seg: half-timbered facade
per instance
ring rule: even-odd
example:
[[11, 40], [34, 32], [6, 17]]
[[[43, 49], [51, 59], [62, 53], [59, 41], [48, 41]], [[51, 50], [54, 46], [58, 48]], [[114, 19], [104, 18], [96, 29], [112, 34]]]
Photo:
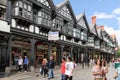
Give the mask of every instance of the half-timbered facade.
[[[93, 17], [92, 24], [89, 26], [87, 22], [87, 17], [86, 19], [85, 13], [75, 16], [71, 5], [69, 1], [70, 0], [65, 0], [65, 1], [55, 6], [52, 0], [1, 0], [0, 3], [0, 65], [0, 74], [5, 74], [10, 73], [11, 70], [16, 70], [17, 68], [16, 67], [18, 59], [20, 55], [24, 58], [25, 54], [29, 59], [29, 64], [31, 68], [35, 68], [33, 67], [38, 66], [42, 63], [42, 58], [46, 58], [49, 60], [50, 55], [53, 55], [56, 62], [56, 65], [59, 65], [61, 62], [61, 58], [64, 57], [71, 56], [73, 60], [79, 63], [85, 61], [83, 60], [88, 60], [86, 61], [87, 63], [89, 58], [101, 58], [101, 59], [105, 58], [109, 60], [115, 52], [116, 44], [116, 38], [111, 37], [102, 27], [97, 27], [95, 17]], [[49, 32], [58, 32], [58, 35], [59, 39], [54, 41], [52, 40], [48, 40]]]

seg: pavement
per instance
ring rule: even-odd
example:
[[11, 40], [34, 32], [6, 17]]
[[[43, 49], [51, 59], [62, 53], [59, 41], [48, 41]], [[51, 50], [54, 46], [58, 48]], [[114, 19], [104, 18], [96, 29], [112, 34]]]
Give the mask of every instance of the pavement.
[[[42, 77], [44, 76], [40, 75], [39, 70], [37, 67], [34, 71], [35, 72], [19, 72], [21, 73], [16, 72], [12, 73], [10, 77], [0, 78], [0, 80], [48, 80], [47, 77]], [[92, 72], [92, 68], [85, 68], [83, 69], [81, 65], [77, 65], [79, 66], [74, 70], [73, 79], [74, 80], [93, 80]], [[114, 67], [110, 66], [109, 69], [109, 71], [107, 75], [107, 80], [115, 80], [113, 78], [113, 74], [114, 74], [116, 70], [115, 71]], [[55, 69], [54, 68], [54, 73], [55, 77], [52, 79], [50, 80], [60, 80], [60, 77], [59, 68]]]

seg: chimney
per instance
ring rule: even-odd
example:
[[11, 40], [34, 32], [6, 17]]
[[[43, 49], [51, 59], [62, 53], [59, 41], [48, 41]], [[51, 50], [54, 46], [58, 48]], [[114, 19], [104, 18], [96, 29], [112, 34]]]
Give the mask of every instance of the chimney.
[[92, 16], [91, 18], [92, 20], [92, 24], [96, 24], [96, 16]]
[[100, 29], [103, 31], [105, 30], [104, 27], [104, 25], [103, 25], [99, 27], [101, 28]]

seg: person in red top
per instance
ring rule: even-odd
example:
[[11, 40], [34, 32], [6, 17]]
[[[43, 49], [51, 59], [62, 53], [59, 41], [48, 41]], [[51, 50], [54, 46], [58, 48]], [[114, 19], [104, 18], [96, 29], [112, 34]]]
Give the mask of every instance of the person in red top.
[[65, 80], [65, 70], [66, 58], [64, 56], [62, 59], [61, 69], [60, 70], [61, 76], [61, 80]]

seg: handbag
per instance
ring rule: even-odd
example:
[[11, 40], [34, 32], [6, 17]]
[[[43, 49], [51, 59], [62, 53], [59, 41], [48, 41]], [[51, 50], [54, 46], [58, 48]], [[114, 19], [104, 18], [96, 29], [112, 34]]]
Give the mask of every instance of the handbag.
[[39, 71], [41, 74], [42, 70], [42, 69], [41, 66]]

